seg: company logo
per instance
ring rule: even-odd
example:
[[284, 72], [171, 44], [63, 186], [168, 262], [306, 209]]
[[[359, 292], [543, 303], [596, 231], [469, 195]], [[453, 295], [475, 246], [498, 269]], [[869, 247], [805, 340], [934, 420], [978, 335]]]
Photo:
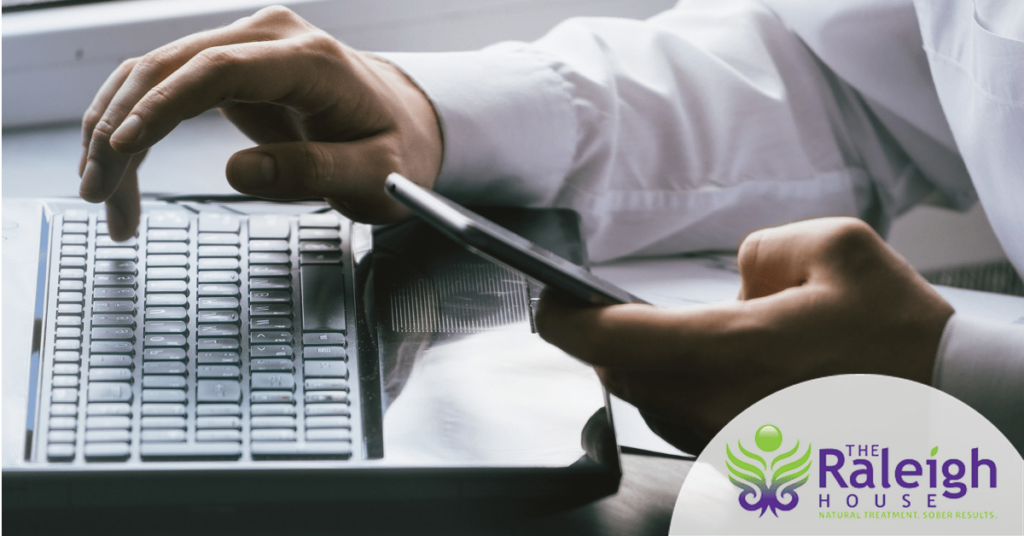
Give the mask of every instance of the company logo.
[[[754, 436], [754, 443], [763, 455], [752, 452], [743, 447], [741, 441], [737, 440], [738, 451], [742, 458], [733, 453], [728, 443], [726, 445], [726, 465], [730, 474], [729, 479], [733, 484], [741, 489], [738, 499], [741, 507], [748, 511], [760, 510], [759, 518], [769, 509], [778, 518], [778, 511], [789, 511], [796, 507], [799, 502], [799, 497], [795, 490], [808, 482], [811, 465], [811, 445], [808, 445], [802, 456], [798, 455], [800, 448], [799, 439], [792, 448], [772, 458], [767, 454], [779, 450], [783, 443], [783, 437], [780, 428], [770, 424], [765, 424], [758, 429]], [[765, 458], [771, 458], [770, 463]]]

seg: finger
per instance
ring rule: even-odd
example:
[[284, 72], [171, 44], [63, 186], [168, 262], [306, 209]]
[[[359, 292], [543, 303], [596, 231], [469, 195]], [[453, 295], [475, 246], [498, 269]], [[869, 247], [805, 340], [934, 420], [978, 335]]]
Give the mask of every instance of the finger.
[[128, 77], [139, 58], [132, 58], [121, 63], [118, 68], [114, 70], [101, 87], [83, 116], [82, 126], [83, 146], [83, 152], [79, 167], [79, 177], [83, 175], [88, 155], [88, 151], [94, 130], [117, 91]]
[[390, 172], [398, 170], [388, 146], [388, 140], [380, 136], [346, 143], [292, 142], [265, 145], [239, 152], [232, 156], [227, 165], [227, 177], [230, 184], [239, 192], [272, 199], [294, 199], [319, 197], [337, 200], [336, 206], [343, 206], [363, 217], [359, 220], [374, 223], [392, 221], [408, 214], [405, 210], [384, 193], [383, 180]]
[[[130, 146], [125, 142], [137, 137], [145, 131], [145, 127], [140, 120], [128, 120], [129, 113], [139, 100], [158, 84], [203, 50], [220, 45], [264, 39], [275, 39], [290, 31], [294, 33], [301, 25], [289, 22], [272, 24], [266, 22], [282, 12], [292, 13], [283, 9], [263, 9], [253, 17], [242, 19], [226, 27], [194, 34], [174, 42], [146, 55], [138, 61], [110, 99], [92, 130], [86, 163], [82, 168], [83, 184], [80, 191], [84, 199], [95, 202], [108, 199], [117, 187], [130, 159], [122, 153], [133, 153], [145, 150], [148, 146]], [[291, 14], [292, 19], [300, 20], [297, 16]]]
[[302, 134], [298, 127], [297, 120], [286, 107], [270, 103], [249, 103], [233, 102], [229, 105], [219, 108], [222, 115], [230, 121], [244, 134], [258, 144], [277, 143], [291, 141], [299, 141], [303, 139]]
[[141, 213], [140, 197], [138, 183], [138, 169], [146, 153], [140, 153], [132, 156], [126, 170], [125, 177], [120, 183], [115, 191], [106, 203], [109, 234], [116, 241], [123, 241], [136, 234], [139, 224]]

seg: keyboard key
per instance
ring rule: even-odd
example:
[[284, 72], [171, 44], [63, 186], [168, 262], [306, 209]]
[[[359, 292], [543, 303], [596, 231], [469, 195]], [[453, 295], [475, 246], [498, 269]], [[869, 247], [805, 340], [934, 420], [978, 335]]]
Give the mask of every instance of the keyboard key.
[[250, 407], [251, 415], [272, 416], [296, 416], [296, 410], [294, 406], [290, 404], [257, 404]]
[[199, 270], [233, 270], [237, 271], [239, 268], [239, 262], [237, 259], [227, 258], [207, 257], [198, 259], [197, 264]]
[[94, 289], [93, 295], [94, 299], [108, 299], [133, 300], [136, 298], [135, 289], [128, 287], [99, 287]]
[[96, 240], [96, 246], [101, 248], [118, 247], [128, 247], [137, 248], [137, 237], [131, 237], [124, 241], [120, 242], [114, 241], [110, 236], [98, 236]]
[[177, 429], [145, 429], [141, 431], [141, 440], [144, 442], [182, 442], [186, 441], [186, 431]]
[[346, 349], [341, 346], [308, 346], [303, 348], [303, 357], [309, 359], [336, 359], [345, 360], [347, 357]]
[[250, 264], [262, 264], [285, 265], [290, 264], [290, 257], [288, 253], [266, 252], [254, 252], [249, 254], [249, 260]]
[[136, 276], [129, 274], [95, 274], [93, 281], [93, 285], [97, 287], [110, 286], [123, 286], [134, 287], [136, 284]]
[[143, 351], [143, 359], [146, 361], [185, 361], [187, 357], [185, 349], [181, 348], [148, 348]]
[[293, 341], [291, 332], [285, 331], [257, 331], [250, 334], [250, 344], [256, 344], [263, 345], [281, 343], [290, 343]]
[[116, 442], [100, 442], [96, 443], [86, 443], [84, 449], [84, 454], [87, 459], [127, 459], [130, 454], [130, 447], [128, 443]]
[[55, 362], [64, 363], [79, 363], [81, 359], [81, 353], [78, 351], [55, 351], [53, 354], [53, 358]]
[[269, 278], [268, 277], [249, 278], [249, 288], [252, 290], [287, 290], [291, 288], [291, 282], [288, 278], [280, 277]]
[[317, 345], [329, 345], [344, 346], [346, 342], [344, 333], [302, 333], [302, 343], [308, 346]]
[[305, 405], [305, 416], [343, 415], [350, 415], [350, 409], [347, 404], [329, 403], [323, 404]]
[[91, 344], [91, 352], [95, 354], [102, 353], [124, 354], [131, 355], [134, 353], [134, 343], [129, 341], [93, 341]]
[[57, 314], [62, 315], [83, 315], [83, 304], [76, 304], [66, 303], [64, 304], [59, 304], [57, 308]]
[[240, 222], [237, 217], [229, 214], [204, 212], [199, 214], [198, 223], [200, 232], [233, 233], [237, 233], [240, 228]]
[[[56, 326], [67, 326], [69, 327], [80, 326], [83, 324], [81, 316], [57, 316]], [[82, 305], [75, 304], [79, 307]]]
[[149, 442], [140, 444], [140, 454], [143, 458], [152, 459], [169, 458], [174, 459], [197, 458], [223, 458], [236, 459], [241, 456], [241, 445], [237, 442], [228, 442], [218, 441], [216, 442], [178, 443], [169, 443]]
[[149, 229], [188, 229], [190, 221], [189, 215], [183, 212], [167, 211], [153, 211], [149, 213], [148, 222]]
[[197, 294], [200, 296], [240, 296], [240, 291], [239, 286], [235, 284], [199, 284]]
[[304, 387], [306, 391], [313, 391], [336, 390], [346, 391], [349, 389], [347, 380], [338, 378], [309, 378], [304, 380]]
[[250, 330], [290, 330], [293, 326], [291, 318], [279, 317], [252, 317], [250, 320]]
[[183, 390], [167, 389], [142, 389], [142, 402], [171, 403], [177, 403], [182, 404], [186, 402], [186, 392]]
[[188, 254], [188, 244], [184, 242], [151, 242], [147, 248], [147, 255], [153, 255]]
[[318, 391], [316, 392], [305, 393], [304, 400], [306, 404], [318, 404], [325, 403], [329, 404], [334, 403], [348, 403], [348, 393], [344, 391]]
[[237, 337], [239, 334], [239, 327], [235, 324], [200, 324], [197, 329], [197, 337]]
[[58, 303], [73, 303], [80, 304], [84, 303], [84, 294], [81, 292], [76, 292], [64, 291], [62, 292], [58, 292]]
[[288, 266], [276, 265], [251, 265], [249, 268], [249, 273], [250, 277], [285, 277], [290, 276], [291, 272], [290, 268]]
[[197, 341], [197, 349], [201, 351], [218, 351], [225, 350], [229, 351], [234, 350], [238, 350], [240, 346], [238, 339], [228, 338], [202, 338]]
[[90, 368], [113, 367], [131, 368], [133, 365], [133, 360], [131, 356], [125, 355], [92, 355], [89, 360]]
[[346, 416], [308, 416], [305, 421], [307, 429], [314, 428], [347, 428], [345, 429], [351, 428], [350, 417]]
[[67, 338], [82, 339], [82, 332], [81, 328], [77, 327], [58, 327], [55, 331], [55, 336], [58, 338]]
[[146, 334], [157, 333], [179, 334], [183, 334], [187, 333], [187, 328], [185, 322], [179, 321], [146, 321], [144, 324], [144, 330]]
[[241, 361], [240, 356], [237, 352], [207, 351], [199, 352], [197, 356], [197, 363], [202, 364], [209, 364], [213, 365], [224, 364], [240, 365]]
[[299, 218], [299, 226], [305, 228], [309, 227], [318, 228], [337, 228], [340, 223], [336, 214], [330, 213], [311, 213], [309, 214], [302, 214]]
[[130, 430], [98, 430], [92, 429], [86, 431], [85, 440], [87, 443], [92, 442], [130, 442]]
[[239, 238], [237, 234], [221, 233], [200, 233], [198, 236], [198, 243], [200, 246], [207, 245], [225, 245], [238, 246], [240, 242]]
[[184, 255], [149, 255], [147, 258], [147, 265], [151, 267], [188, 267], [188, 257]]
[[137, 266], [135, 262], [131, 261], [118, 261], [106, 260], [104, 261], [96, 261], [94, 264], [94, 269], [95, 273], [108, 273], [137, 274]]
[[198, 257], [214, 257], [231, 258], [236, 259], [240, 257], [240, 250], [238, 246], [225, 246], [203, 245], [198, 247]]
[[79, 387], [79, 376], [59, 375], [54, 375], [52, 381], [52, 387]]
[[[74, 443], [75, 441], [76, 434], [75, 430], [51, 430], [48, 435], [48, 439], [49, 443]], [[89, 440], [87, 433], [87, 441]]]
[[136, 250], [132, 248], [98, 248], [96, 251], [96, 260], [114, 260], [135, 261], [139, 258]]
[[53, 347], [58, 350], [80, 350], [82, 345], [81, 341], [76, 339], [57, 339]]
[[265, 357], [289, 357], [293, 355], [293, 348], [289, 345], [256, 345], [250, 347], [250, 354], [252, 358]]
[[129, 327], [104, 327], [100, 328], [93, 328], [91, 334], [92, 340], [130, 340], [134, 339], [134, 329]]
[[233, 283], [237, 285], [240, 280], [239, 273], [232, 271], [200, 271], [198, 275], [198, 283]]
[[86, 428], [91, 429], [130, 429], [131, 425], [131, 420], [129, 416], [109, 415], [101, 416], [88, 416], [86, 419]]
[[188, 277], [187, 269], [180, 267], [160, 267], [156, 268], [148, 268], [146, 272], [148, 280], [186, 280]]
[[146, 293], [183, 293], [187, 292], [188, 288], [187, 282], [183, 280], [154, 280], [152, 281], [147, 281], [146, 288]]
[[241, 429], [241, 418], [234, 416], [205, 416], [196, 418], [196, 429]]
[[290, 252], [290, 247], [289, 242], [286, 240], [249, 240], [249, 252]]
[[234, 297], [205, 297], [201, 298], [198, 298], [198, 309], [233, 309], [237, 310], [239, 307], [239, 299]]
[[293, 442], [275, 441], [254, 441], [251, 445], [251, 451], [254, 457], [301, 457], [305, 456], [318, 457], [349, 457], [352, 453], [352, 446], [350, 441], [322, 441], [301, 444]]
[[134, 312], [135, 308], [134, 302], [130, 301], [125, 301], [106, 300], [102, 301], [93, 301], [93, 312], [98, 314], [113, 313], [121, 313]]
[[186, 418], [182, 416], [143, 416], [141, 419], [141, 428], [162, 429], [186, 429]]
[[73, 245], [68, 245], [66, 246], [61, 246], [61, 255], [65, 257], [82, 257], [86, 256], [87, 249], [85, 246]]
[[340, 235], [337, 229], [308, 228], [308, 229], [299, 229], [299, 240], [340, 241]]
[[91, 318], [93, 326], [126, 326], [134, 329], [135, 324], [134, 315], [130, 314], [93, 314]]
[[127, 383], [97, 383], [88, 385], [88, 402], [125, 402], [130, 403], [133, 397], [131, 385]]
[[74, 430], [77, 425], [77, 419], [74, 417], [51, 417], [49, 421], [49, 429], [57, 429]]
[[65, 291], [84, 291], [85, 288], [84, 281], [72, 280], [60, 280], [58, 284], [58, 290]]
[[63, 213], [63, 220], [66, 222], [88, 222], [89, 217], [89, 213], [84, 210], [68, 210]]
[[291, 292], [284, 290], [255, 290], [250, 292], [250, 303], [291, 303]]
[[83, 268], [86, 264], [86, 259], [83, 257], [62, 257], [60, 260], [60, 267], [65, 268]]
[[343, 266], [304, 266], [300, 268], [302, 295], [303, 329], [307, 331], [325, 331], [344, 332], [346, 328], [345, 305], [345, 282]]
[[340, 245], [338, 242], [324, 241], [300, 241], [299, 246], [299, 251], [302, 252], [327, 253], [336, 253], [340, 252]]
[[294, 404], [295, 400], [294, 395], [291, 391], [265, 391], [261, 392], [253, 392], [250, 399], [252, 404], [275, 403], [285, 403]]
[[78, 364], [74, 363], [58, 363], [53, 366], [53, 373], [63, 375], [78, 375], [80, 372], [80, 368]]
[[184, 376], [161, 375], [149, 375], [143, 377], [142, 384], [143, 388], [162, 389], [187, 389], [187, 380]]
[[143, 341], [146, 347], [184, 347], [187, 343], [186, 337], [183, 335], [176, 335], [164, 334], [150, 335], [146, 334]]
[[272, 359], [250, 359], [250, 370], [253, 372], [283, 372], [294, 373], [294, 365], [293, 361], [289, 359], [274, 358]]
[[197, 416], [233, 416], [238, 417], [242, 416], [240, 404], [225, 404], [201, 404], [197, 405]]
[[152, 374], [165, 375], [186, 375], [187, 371], [186, 365], [183, 363], [175, 361], [156, 361], [152, 362], [147, 362], [143, 363], [143, 374], [146, 375]]
[[197, 390], [197, 402], [213, 402], [240, 403], [241, 397], [241, 387], [239, 381], [219, 380], [199, 380]]
[[252, 239], [287, 239], [290, 234], [290, 222], [288, 218], [283, 216], [270, 215], [250, 216], [249, 223], [249, 237]]
[[222, 310], [204, 310], [197, 313], [197, 322], [201, 324], [206, 323], [235, 323], [239, 322], [239, 316], [236, 311]]
[[77, 416], [77, 406], [74, 404], [51, 404], [50, 409], [50, 416]]
[[238, 379], [242, 376], [239, 366], [225, 365], [202, 365], [197, 367], [196, 378], [211, 379]]
[[88, 234], [88, 223], [71, 223], [66, 220], [62, 227], [62, 232], [66, 234]]
[[127, 403], [91, 403], [87, 405], [87, 415], [94, 416], [131, 416], [131, 406]]
[[253, 441], [294, 441], [298, 437], [294, 429], [255, 429], [250, 431], [250, 436]]
[[307, 441], [351, 441], [351, 431], [347, 429], [307, 429], [305, 434]]
[[59, 270], [59, 276], [61, 280], [71, 279], [76, 280], [85, 280], [85, 272], [83, 269], [71, 268], [64, 268]]
[[304, 362], [304, 378], [320, 378], [324, 377], [341, 378], [347, 378], [348, 374], [348, 369], [347, 364], [343, 361], [336, 361], [308, 360]]
[[250, 418], [250, 427], [254, 429], [257, 428], [289, 428], [294, 429], [296, 426], [295, 418], [288, 416], [254, 416]]
[[181, 307], [147, 307], [145, 310], [145, 320], [187, 320], [187, 312], [185, 308]]
[[[96, 228], [97, 235], [109, 235], [109, 230], [108, 225], [105, 221], [101, 221], [100, 217], [98, 217]], [[105, 214], [103, 214], [102, 218], [105, 218]]]
[[143, 403], [141, 413], [144, 416], [180, 416], [184, 417], [187, 413], [185, 405], [178, 403]]
[[250, 316], [285, 316], [290, 317], [292, 314], [292, 309], [290, 304], [250, 304]]
[[253, 372], [251, 375], [251, 388], [254, 390], [294, 390], [295, 386], [295, 380], [293, 375], [289, 373]]
[[89, 381], [94, 382], [113, 381], [128, 382], [132, 382], [132, 371], [127, 368], [98, 368], [89, 370]]
[[196, 441], [202, 442], [215, 441], [219, 442], [228, 441], [241, 442], [241, 434], [240, 430], [220, 429], [209, 430], [205, 429], [203, 430], [197, 430], [195, 434]]
[[83, 235], [77, 234], [64, 234], [61, 238], [61, 245], [85, 245], [87, 242], [87, 237]]
[[341, 261], [341, 257], [339, 253], [325, 252], [310, 252], [306, 251], [299, 254], [300, 265], [340, 265]]

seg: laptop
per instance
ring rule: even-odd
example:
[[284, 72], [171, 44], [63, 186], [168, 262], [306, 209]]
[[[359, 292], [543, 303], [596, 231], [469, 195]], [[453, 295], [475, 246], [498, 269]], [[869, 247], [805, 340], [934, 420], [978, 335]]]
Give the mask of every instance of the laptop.
[[[319, 202], [271, 203], [244, 198], [180, 198], [146, 200], [138, 236], [122, 244], [110, 240], [102, 208], [75, 200], [3, 200], [3, 505], [5, 524], [54, 518], [44, 513], [80, 516], [175, 514], [175, 519], [243, 512], [271, 518], [284, 511], [323, 519], [410, 506], [432, 511], [565, 508], [616, 492], [621, 474], [607, 397], [592, 369], [541, 340], [533, 328], [533, 306], [542, 287], [516, 272], [478, 258], [415, 218], [377, 228], [348, 221]], [[480, 213], [580, 265], [587, 263], [575, 213], [557, 210], [491, 209]]]

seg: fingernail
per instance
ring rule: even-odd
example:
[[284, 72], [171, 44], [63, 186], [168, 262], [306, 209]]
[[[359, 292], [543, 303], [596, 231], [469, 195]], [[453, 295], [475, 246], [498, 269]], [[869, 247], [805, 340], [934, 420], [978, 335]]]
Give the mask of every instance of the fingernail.
[[143, 129], [143, 125], [141, 119], [136, 115], [130, 115], [115, 131], [111, 137], [111, 143], [115, 143], [119, 145], [131, 145], [141, 136]]

